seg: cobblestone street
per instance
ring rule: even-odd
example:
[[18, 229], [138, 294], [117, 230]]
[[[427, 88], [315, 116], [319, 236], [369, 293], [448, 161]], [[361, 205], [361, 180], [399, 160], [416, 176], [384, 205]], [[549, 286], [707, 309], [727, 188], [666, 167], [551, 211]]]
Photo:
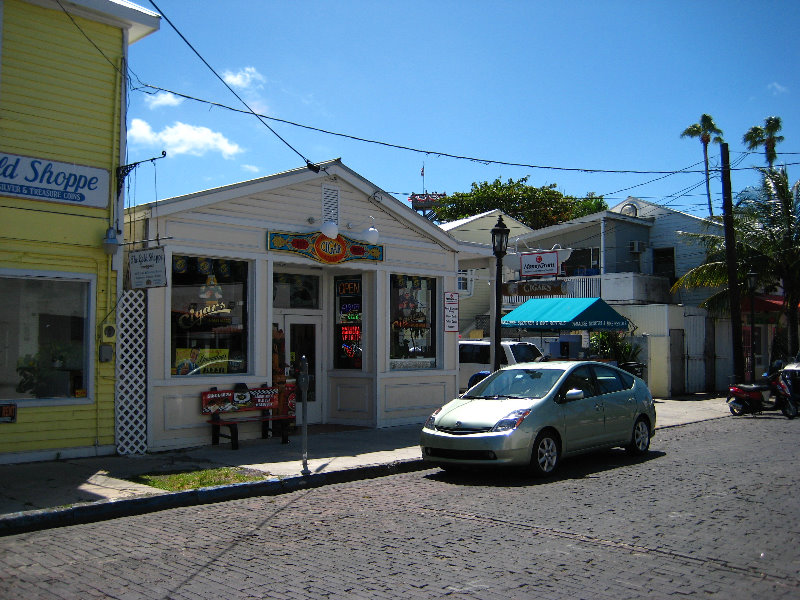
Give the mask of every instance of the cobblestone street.
[[540, 481], [516, 472], [453, 475], [431, 470], [294, 492], [281, 496], [241, 500], [0, 538], [0, 597], [34, 599], [71, 598], [170, 599], [223, 598], [573, 598], [797, 598], [800, 594], [800, 537], [797, 463], [800, 458], [800, 422], [773, 415], [727, 418], [658, 431], [646, 459], [633, 459], [619, 449], [565, 461], [556, 479]]

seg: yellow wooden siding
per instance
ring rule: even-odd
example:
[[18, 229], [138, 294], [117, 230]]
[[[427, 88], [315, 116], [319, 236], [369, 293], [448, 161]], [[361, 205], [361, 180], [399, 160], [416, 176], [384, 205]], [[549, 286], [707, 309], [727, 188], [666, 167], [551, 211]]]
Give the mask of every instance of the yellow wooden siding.
[[[85, 36], [61, 10], [49, 10], [17, 0], [8, 0], [4, 3], [2, 63], [0, 94], [0, 147], [3, 151], [98, 167], [111, 170], [117, 165], [119, 134], [119, 68], [122, 54], [122, 32], [118, 28], [73, 16]], [[103, 54], [88, 40], [87, 36], [99, 47]]]
[[[119, 149], [121, 77], [115, 67], [121, 63], [123, 37], [119, 28], [73, 16], [85, 36], [62, 10], [51, 10], [17, 0], [3, 1], [2, 44], [0, 71], [0, 151], [106, 169], [112, 174], [118, 163]], [[115, 441], [115, 362], [97, 363], [98, 326], [107, 318], [113, 319], [116, 303], [117, 276], [110, 268], [110, 258], [103, 252], [101, 241], [108, 226], [113, 202], [113, 189], [106, 209], [15, 198], [0, 197], [0, 268], [20, 270], [91, 274], [96, 282], [94, 301], [95, 321], [88, 334], [94, 339], [95, 355], [89, 356], [94, 392], [86, 405], [70, 400], [57, 401], [45, 406], [25, 406], [25, 400], [19, 400], [17, 423], [0, 425], [0, 453], [29, 452], [110, 445]], [[102, 50], [102, 54], [86, 39], [86, 35]]]
[[[96, 362], [96, 354], [89, 358], [94, 370], [94, 398], [98, 402], [84, 405], [72, 404], [70, 400], [60, 401], [47, 406], [26, 407], [24, 400], [18, 400], [18, 418], [15, 424], [0, 424], [0, 453], [94, 446], [96, 439], [100, 445], [114, 444], [114, 399], [115, 371], [114, 362], [104, 363]], [[0, 268], [71, 272], [96, 276], [96, 298], [95, 327], [90, 329], [89, 334], [98, 343], [99, 326], [115, 306], [116, 277], [112, 271], [112, 278], [107, 277], [107, 258], [100, 249], [92, 254], [85, 249], [72, 245], [43, 244], [21, 240], [8, 241], [4, 240], [0, 252]], [[57, 221], [64, 217], [52, 215], [49, 219], [39, 220], [43, 229], [55, 229]]]

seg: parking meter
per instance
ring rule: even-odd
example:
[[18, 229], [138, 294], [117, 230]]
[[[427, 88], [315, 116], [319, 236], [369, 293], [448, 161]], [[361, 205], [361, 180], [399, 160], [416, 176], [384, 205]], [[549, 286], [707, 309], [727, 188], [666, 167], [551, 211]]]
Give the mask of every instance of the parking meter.
[[300, 360], [300, 368], [297, 377], [297, 384], [301, 394], [302, 408], [302, 461], [303, 467], [301, 472], [304, 476], [310, 474], [307, 463], [307, 394], [309, 385], [308, 362], [304, 354]]

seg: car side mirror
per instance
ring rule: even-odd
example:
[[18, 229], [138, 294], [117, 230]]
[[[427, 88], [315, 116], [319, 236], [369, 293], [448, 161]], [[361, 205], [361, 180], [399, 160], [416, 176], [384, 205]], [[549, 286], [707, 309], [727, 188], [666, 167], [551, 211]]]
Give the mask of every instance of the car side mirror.
[[565, 401], [568, 402], [579, 400], [584, 398], [584, 394], [583, 390], [577, 389], [571, 389], [566, 392], [565, 397]]

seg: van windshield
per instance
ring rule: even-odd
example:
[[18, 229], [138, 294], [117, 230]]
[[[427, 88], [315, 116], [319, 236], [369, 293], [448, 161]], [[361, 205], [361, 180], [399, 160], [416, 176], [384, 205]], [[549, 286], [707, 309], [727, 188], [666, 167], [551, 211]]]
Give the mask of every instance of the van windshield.
[[517, 363], [532, 362], [537, 358], [541, 357], [543, 355], [534, 344], [512, 344], [510, 347]]

